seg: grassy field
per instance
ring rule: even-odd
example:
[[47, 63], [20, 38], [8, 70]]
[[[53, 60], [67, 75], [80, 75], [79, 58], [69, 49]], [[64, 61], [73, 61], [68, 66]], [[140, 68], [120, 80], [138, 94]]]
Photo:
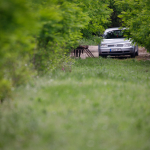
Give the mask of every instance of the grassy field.
[[84, 60], [77, 59], [74, 64], [71, 71], [65, 70], [58, 70], [44, 77], [41, 77], [31, 81], [28, 85], [20, 87], [14, 91], [14, 95], [15, 99], [12, 101], [5, 101], [0, 107], [0, 150], [150, 150], [150, 61], [138, 61], [135, 59], [130, 59], [120, 60], [118, 59], [88, 58]]

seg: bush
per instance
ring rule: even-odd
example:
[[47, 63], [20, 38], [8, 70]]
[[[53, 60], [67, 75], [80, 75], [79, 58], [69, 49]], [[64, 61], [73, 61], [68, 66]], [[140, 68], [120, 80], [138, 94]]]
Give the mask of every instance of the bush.
[[[35, 70], [40, 74], [44, 74], [49, 71], [53, 70], [57, 68], [67, 60], [68, 60], [69, 52], [73, 49], [78, 46], [79, 42], [78, 41], [83, 37], [82, 30], [89, 30], [89, 33], [98, 32], [104, 29], [103, 27], [109, 17], [110, 11], [102, 2], [95, 2], [91, 0], [85, 0], [82, 2], [78, 1], [62, 0], [61, 1], [55, 0], [56, 1], [50, 0], [45, 1], [37, 0], [39, 1], [32, 0], [28, 2], [25, 0], [0, 0], [0, 8], [1, 12], [0, 17], [1, 21], [0, 28], [1, 37], [0, 42], [0, 58], [1, 56], [0, 65], [1, 70], [0, 75], [0, 87], [5, 89], [11, 93], [11, 88], [22, 84], [27, 82], [30, 77], [34, 74]], [[1, 98], [8, 94], [4, 94], [1, 90], [0, 92]], [[98, 10], [96, 5], [102, 5], [103, 7], [98, 7]]]
[[145, 47], [149, 52], [150, 50], [150, 35], [149, 37], [150, 31], [149, 25], [150, 23], [150, 18], [149, 14], [150, 12], [150, 8], [149, 1], [145, 0], [144, 1], [142, 0], [134, 1], [136, 0], [128, 0], [122, 1], [120, 0], [116, 0], [116, 4], [122, 9], [122, 13], [118, 16], [122, 19], [123, 23], [122, 25], [128, 28], [130, 35], [128, 36], [132, 38], [134, 42], [137, 42], [140, 46]]

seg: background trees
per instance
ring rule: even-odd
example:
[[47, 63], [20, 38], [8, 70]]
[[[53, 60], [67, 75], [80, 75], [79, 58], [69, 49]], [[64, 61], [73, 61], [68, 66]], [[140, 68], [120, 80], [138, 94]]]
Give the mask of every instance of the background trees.
[[132, 39], [140, 45], [146, 47], [149, 51], [150, 35], [150, 16], [149, 18], [150, 5], [149, 0], [94, 0], [53, 0], [33, 0], [29, 1], [23, 0], [0, 0], [0, 17], [1, 21], [0, 28], [0, 68], [1, 69], [0, 76], [0, 100], [11, 92], [12, 87], [26, 82], [30, 76], [38, 72], [38, 74], [42, 74], [52, 70], [62, 65], [65, 60], [69, 61], [66, 54], [78, 45], [81, 38], [89, 38], [93, 36], [102, 34], [105, 28], [110, 27], [123, 26], [127, 27], [130, 34], [129, 35]]
[[83, 0], [82, 1], [76, 0], [32, 0], [27, 2], [26, 0], [0, 0], [0, 20], [1, 18], [0, 31], [1, 36], [0, 39], [0, 70], [1, 68], [0, 77], [0, 100], [3, 100], [4, 97], [10, 93], [14, 86], [19, 85], [28, 81], [28, 77], [30, 77], [37, 71], [39, 75], [51, 70], [52, 70], [62, 65], [66, 59], [68, 62], [67, 53], [78, 45], [79, 40], [83, 34], [86, 38], [94, 33], [98, 33], [103, 32], [105, 26], [108, 22], [109, 16], [111, 12], [105, 3], [101, 1]]
[[122, 10], [120, 6], [116, 3], [115, 4], [115, 0], [108, 0], [108, 3], [107, 1], [109, 8], [113, 10], [110, 16], [110, 21], [111, 21], [109, 25], [109, 27], [119, 27], [123, 24], [120, 23], [122, 23], [120, 18], [117, 16], [121, 14]]
[[150, 50], [150, 15], [149, 17], [150, 11], [150, 1], [148, 0], [115, 0], [116, 4], [117, 5], [122, 9], [121, 13], [119, 16], [122, 20], [122, 26], [123, 26], [127, 27], [130, 34], [127, 36], [132, 38], [134, 42], [136, 42], [141, 46], [145, 47], [149, 52]]
[[109, 4], [107, 1], [101, 1], [103, 0], [99, 1], [97, 0], [95, 1], [91, 0], [87, 3], [84, 3], [82, 6], [87, 13], [90, 18], [90, 20], [86, 28], [85, 27], [82, 31], [84, 37], [87, 38], [94, 34], [94, 35], [98, 35], [102, 34], [105, 29], [105, 27], [106, 29], [109, 23], [110, 25], [110, 16], [112, 12], [112, 9], [108, 8]]

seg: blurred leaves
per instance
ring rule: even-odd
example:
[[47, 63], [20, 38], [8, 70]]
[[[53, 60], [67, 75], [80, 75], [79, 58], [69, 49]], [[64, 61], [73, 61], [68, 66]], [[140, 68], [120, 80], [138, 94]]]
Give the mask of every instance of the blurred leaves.
[[[69, 57], [69, 52], [79, 45], [79, 40], [83, 37], [81, 36], [87, 37], [93, 33], [98, 33], [104, 30], [104, 26], [109, 22], [109, 17], [111, 10], [107, 6], [107, 4], [101, 1], [83, 0], [82, 1], [76, 0], [43, 0], [45, 1], [37, 0], [33, 0], [29, 1], [23, 0], [0, 0], [0, 18], [1, 22], [0, 27], [0, 58], [0, 66], [1, 70], [0, 75], [0, 84], [2, 85], [7, 81], [6, 87], [10, 88], [17, 85], [17, 86], [27, 82], [30, 77], [35, 74], [35, 69], [38, 74], [43, 74], [49, 71], [56, 69], [61, 64], [67, 60], [66, 57]], [[1, 92], [0, 91], [0, 95], [3, 95]]]
[[125, 1], [119, 0], [115, 0], [117, 5], [122, 9], [122, 13], [118, 16], [122, 19], [123, 23], [122, 25], [128, 28], [129, 32], [130, 32], [130, 36], [133, 40], [133, 41], [137, 43], [141, 46], [145, 47], [149, 52], [150, 50], [150, 27], [149, 29], [150, 23], [150, 19], [149, 15], [150, 11], [150, 5], [149, 0], [136, 0], [138, 1], [132, 0], [123, 0]]

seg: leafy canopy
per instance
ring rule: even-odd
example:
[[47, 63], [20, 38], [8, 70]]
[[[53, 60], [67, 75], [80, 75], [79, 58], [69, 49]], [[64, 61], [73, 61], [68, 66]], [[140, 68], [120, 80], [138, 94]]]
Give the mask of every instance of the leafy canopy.
[[146, 47], [147, 50], [150, 51], [150, 15], [149, 17], [150, 11], [150, 1], [148, 0], [115, 0], [116, 4], [122, 9], [122, 13], [118, 16], [122, 19], [123, 24], [121, 24], [129, 29], [130, 35], [128, 36], [132, 37], [132, 39], [140, 45], [144, 47]]

